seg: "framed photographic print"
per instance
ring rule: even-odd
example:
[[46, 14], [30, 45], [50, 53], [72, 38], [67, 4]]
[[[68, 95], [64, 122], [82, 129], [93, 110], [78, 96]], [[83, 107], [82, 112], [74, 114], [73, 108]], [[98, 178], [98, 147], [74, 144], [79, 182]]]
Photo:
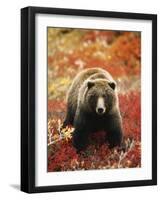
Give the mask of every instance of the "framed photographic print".
[[21, 8], [21, 190], [29, 193], [108, 188], [153, 185], [157, 185], [157, 16], [153, 14], [144, 14], [101, 11], [33, 7]]

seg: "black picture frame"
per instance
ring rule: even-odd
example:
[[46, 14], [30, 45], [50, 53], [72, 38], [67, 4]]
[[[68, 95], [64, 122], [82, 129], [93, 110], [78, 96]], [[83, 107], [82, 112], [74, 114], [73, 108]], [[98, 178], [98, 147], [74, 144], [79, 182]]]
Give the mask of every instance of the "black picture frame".
[[[157, 15], [153, 14], [128, 13], [118, 12], [101, 11], [91, 10], [84, 10], [66, 9], [56, 8], [34, 7], [27, 7], [21, 9], [21, 190], [28, 193], [47, 192], [64, 191], [73, 190], [96, 189], [123, 187], [140, 186], [157, 185]], [[39, 187], [35, 186], [35, 91], [35, 36], [35, 14], [56, 14], [77, 16], [92, 17], [114, 18], [146, 20], [152, 20], [152, 179], [148, 180], [129, 181], [113, 182], [109, 182], [81, 184], [70, 185], [48, 186], [43, 186]]]

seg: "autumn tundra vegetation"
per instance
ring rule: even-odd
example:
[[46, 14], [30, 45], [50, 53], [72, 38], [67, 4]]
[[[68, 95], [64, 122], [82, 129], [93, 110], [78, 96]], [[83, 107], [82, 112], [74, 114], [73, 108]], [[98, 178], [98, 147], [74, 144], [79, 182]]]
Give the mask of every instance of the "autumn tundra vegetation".
[[[48, 150], [48, 172], [99, 169], [133, 168], [141, 167], [141, 88], [140, 84], [141, 72], [141, 34], [137, 32], [111, 31], [78, 29], [48, 28], [48, 142], [47, 146]], [[85, 149], [78, 153], [72, 144], [72, 134], [75, 127], [67, 126], [61, 129], [66, 112], [66, 95], [70, 85], [76, 75], [84, 69], [94, 67], [100, 67], [108, 71], [116, 81], [118, 86], [118, 93], [121, 116], [122, 116], [123, 130], [124, 135], [123, 139], [123, 143], [121, 147], [115, 147], [111, 149], [105, 141], [105, 133], [100, 131], [100, 132], [93, 133], [89, 139], [90, 143]]]

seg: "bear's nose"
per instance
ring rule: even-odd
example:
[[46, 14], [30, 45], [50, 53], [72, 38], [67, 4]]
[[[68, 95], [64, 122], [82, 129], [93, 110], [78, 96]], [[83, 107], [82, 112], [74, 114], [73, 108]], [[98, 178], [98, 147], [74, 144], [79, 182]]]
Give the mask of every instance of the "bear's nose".
[[103, 114], [104, 110], [103, 108], [98, 108], [97, 111], [99, 114]]

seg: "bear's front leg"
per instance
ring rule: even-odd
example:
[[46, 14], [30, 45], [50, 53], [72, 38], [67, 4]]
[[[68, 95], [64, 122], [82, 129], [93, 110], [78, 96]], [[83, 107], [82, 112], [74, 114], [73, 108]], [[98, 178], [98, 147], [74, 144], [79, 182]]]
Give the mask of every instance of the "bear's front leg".
[[106, 137], [109, 144], [109, 147], [112, 148], [116, 146], [121, 146], [122, 140], [122, 131], [119, 129], [114, 129], [110, 131], [111, 132], [107, 134], [107, 137]]
[[88, 143], [89, 129], [90, 131], [89, 126], [89, 121], [86, 117], [84, 113], [77, 109], [76, 115], [74, 121], [74, 127], [75, 129], [73, 135], [73, 146], [77, 149], [77, 153], [78, 152], [84, 149]]
[[78, 153], [79, 152], [85, 148], [87, 146], [88, 142], [88, 135], [86, 131], [80, 128], [75, 128], [73, 135], [73, 145], [76, 149]]
[[121, 146], [122, 142], [123, 135], [122, 126], [121, 120], [118, 116], [118, 118], [114, 118], [110, 120], [110, 125], [107, 129], [106, 131], [107, 133], [106, 137], [108, 144], [109, 142], [109, 147], [112, 148], [116, 146]]

